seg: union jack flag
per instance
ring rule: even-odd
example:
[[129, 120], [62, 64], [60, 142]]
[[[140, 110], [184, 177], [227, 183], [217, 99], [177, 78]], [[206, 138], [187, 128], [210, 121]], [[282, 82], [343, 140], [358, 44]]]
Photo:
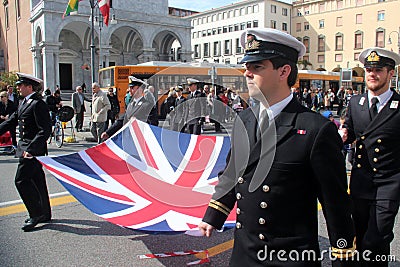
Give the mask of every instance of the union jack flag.
[[[198, 136], [175, 132], [149, 125], [143, 122], [133, 119], [118, 132], [104, 143], [77, 153], [54, 157], [39, 157], [42, 163], [61, 183], [74, 197], [93, 213], [110, 222], [127, 228], [152, 232], [169, 232], [184, 231], [195, 229], [201, 220], [217, 182], [217, 173], [224, 169], [226, 157], [230, 147], [229, 137], [217, 136]], [[233, 227], [235, 217], [232, 212], [226, 223], [225, 227]]]

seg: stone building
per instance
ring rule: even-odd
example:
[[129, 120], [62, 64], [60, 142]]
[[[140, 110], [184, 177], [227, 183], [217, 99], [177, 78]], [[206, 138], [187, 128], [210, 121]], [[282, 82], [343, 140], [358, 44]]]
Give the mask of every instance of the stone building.
[[91, 24], [89, 20], [91, 9], [89, 0], [79, 1], [79, 14], [63, 17], [68, 1], [64, 0], [3, 0], [3, 7], [0, 12], [0, 49], [4, 56], [4, 71], [18, 71], [31, 73], [43, 79], [45, 88], [54, 89], [57, 84], [62, 89], [70, 89], [85, 82], [88, 86], [91, 81], [91, 67], [97, 73], [99, 67], [134, 64], [155, 60], [168, 61], [191, 61], [190, 30], [190, 20], [169, 14], [168, 0], [152, 0], [114, 1], [110, 13], [111, 20], [107, 28], [102, 22], [98, 8], [95, 8], [96, 15], [95, 22], [101, 21], [94, 27], [95, 65], [91, 66]]

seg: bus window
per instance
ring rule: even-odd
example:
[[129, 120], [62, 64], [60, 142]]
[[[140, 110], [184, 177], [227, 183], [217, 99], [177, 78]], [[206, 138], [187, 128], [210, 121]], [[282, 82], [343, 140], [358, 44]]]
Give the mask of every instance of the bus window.
[[101, 88], [105, 88], [114, 87], [114, 68], [109, 68], [111, 69], [105, 69], [100, 72], [99, 73], [99, 83]]

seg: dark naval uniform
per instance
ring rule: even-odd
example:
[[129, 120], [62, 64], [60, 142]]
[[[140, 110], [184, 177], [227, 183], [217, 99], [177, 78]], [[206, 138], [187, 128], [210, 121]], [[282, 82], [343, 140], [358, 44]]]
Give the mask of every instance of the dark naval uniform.
[[[26, 207], [31, 218], [37, 218], [41, 217], [40, 222], [48, 221], [51, 217], [51, 211], [47, 187], [44, 172], [40, 163], [36, 158], [38, 156], [43, 156], [47, 154], [47, 145], [46, 141], [49, 137], [51, 132], [51, 124], [49, 110], [46, 104], [39, 95], [35, 93], [26, 102], [22, 102], [17, 111], [10, 116], [8, 120], [0, 124], [0, 134], [2, 134], [10, 129], [19, 125], [19, 132], [20, 139], [17, 146], [16, 155], [20, 159], [15, 178], [15, 184], [20, 195]], [[24, 158], [23, 155], [24, 152], [31, 154], [34, 158]]]
[[[290, 85], [293, 81], [286, 77], [282, 82], [276, 82], [276, 94], [288, 94], [286, 98], [279, 97], [271, 107], [261, 103], [240, 113], [234, 123], [231, 140], [232, 146], [224, 172], [219, 175], [219, 180], [203, 219], [199, 226], [206, 235], [214, 228], [220, 229], [236, 203], [237, 217], [232, 255], [229, 265], [238, 267], [271, 266], [292, 266], [300, 267], [321, 266], [318, 236], [318, 199], [321, 204], [326, 221], [331, 247], [331, 254], [338, 259], [332, 261], [333, 266], [352, 266], [353, 262], [347, 260], [353, 255], [355, 242], [353, 223], [350, 210], [350, 199], [347, 193], [347, 182], [345, 164], [341, 151], [343, 144], [335, 124], [318, 114], [301, 105], [290, 93]], [[291, 35], [272, 29], [247, 29], [241, 36], [241, 46], [247, 51], [241, 63], [246, 63], [245, 75], [250, 92], [262, 100], [260, 95], [273, 98], [273, 86], [264, 79], [280, 75], [292, 73], [283, 70], [296, 64], [297, 59], [305, 53], [305, 46]], [[261, 85], [256, 84], [263, 78]], [[325, 258], [331, 255], [323, 253]], [[275, 116], [273, 121], [268, 117]]]
[[[357, 250], [362, 251], [368, 250], [372, 252], [369, 258], [374, 260], [376, 256], [386, 256], [390, 254], [390, 244], [394, 237], [393, 229], [400, 202], [400, 113], [400, 96], [395, 92], [389, 90], [390, 78], [389, 73], [394, 71], [394, 66], [400, 63], [400, 56], [396, 53], [380, 48], [368, 48], [361, 53], [359, 58], [366, 68], [366, 75], [367, 93], [352, 97], [349, 104], [345, 123], [348, 133], [346, 143], [356, 142], [356, 148], [350, 181], [350, 192], [354, 205], [354, 210], [353, 214], [356, 230]], [[388, 261], [365, 261], [362, 266], [388, 266]], [[381, 87], [376, 91], [377, 80], [381, 83]]]
[[[189, 102], [186, 102], [184, 108], [185, 115], [185, 120], [187, 127], [189, 133], [198, 135], [201, 134], [201, 130], [203, 119], [206, 109], [206, 97], [203, 93], [198, 90], [189, 93], [186, 99]], [[188, 78], [188, 84], [189, 86], [200, 81]]]
[[[346, 192], [347, 186], [344, 162], [340, 152], [342, 144], [335, 125], [321, 116], [300, 105], [297, 100], [293, 99], [275, 119], [277, 137], [275, 154], [270, 171], [266, 173], [260, 186], [253, 192], [249, 192], [249, 187], [258, 164], [263, 164], [260, 152], [261, 142], [256, 139], [257, 120], [254, 114], [258, 114], [259, 105], [255, 107], [254, 113], [249, 108], [238, 115], [240, 119], [235, 122], [232, 139], [233, 144], [249, 139], [250, 155], [244, 171], [235, 170], [235, 160], [242, 157], [243, 150], [232, 148], [230, 160], [223, 175], [220, 176], [220, 180], [203, 220], [219, 230], [236, 202], [237, 221], [234, 237], [234, 244], [230, 266], [320, 266], [320, 262], [310, 262], [280, 261], [273, 254], [263, 262], [257, 257], [260, 250], [276, 251], [283, 250], [288, 254], [291, 249], [300, 252], [307, 250], [313, 251], [318, 255], [319, 250], [318, 239], [317, 198], [321, 203], [325, 217], [333, 251], [353, 247], [354, 233], [350, 212], [350, 202]], [[227, 189], [227, 183], [235, 187], [225, 194], [219, 192]], [[244, 130], [240, 130], [239, 121], [244, 122]], [[337, 246], [341, 239], [346, 245]], [[340, 253], [334, 255], [340, 257]]]

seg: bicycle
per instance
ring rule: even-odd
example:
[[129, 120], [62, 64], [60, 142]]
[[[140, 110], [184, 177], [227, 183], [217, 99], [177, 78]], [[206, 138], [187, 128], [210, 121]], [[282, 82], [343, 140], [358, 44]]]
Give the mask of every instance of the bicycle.
[[54, 138], [56, 146], [59, 148], [61, 148], [63, 144], [64, 140], [64, 130], [62, 126], [62, 123], [59, 118], [59, 113], [55, 114], [55, 121], [52, 132], [48, 140], [48, 144], [51, 144], [53, 138]]

